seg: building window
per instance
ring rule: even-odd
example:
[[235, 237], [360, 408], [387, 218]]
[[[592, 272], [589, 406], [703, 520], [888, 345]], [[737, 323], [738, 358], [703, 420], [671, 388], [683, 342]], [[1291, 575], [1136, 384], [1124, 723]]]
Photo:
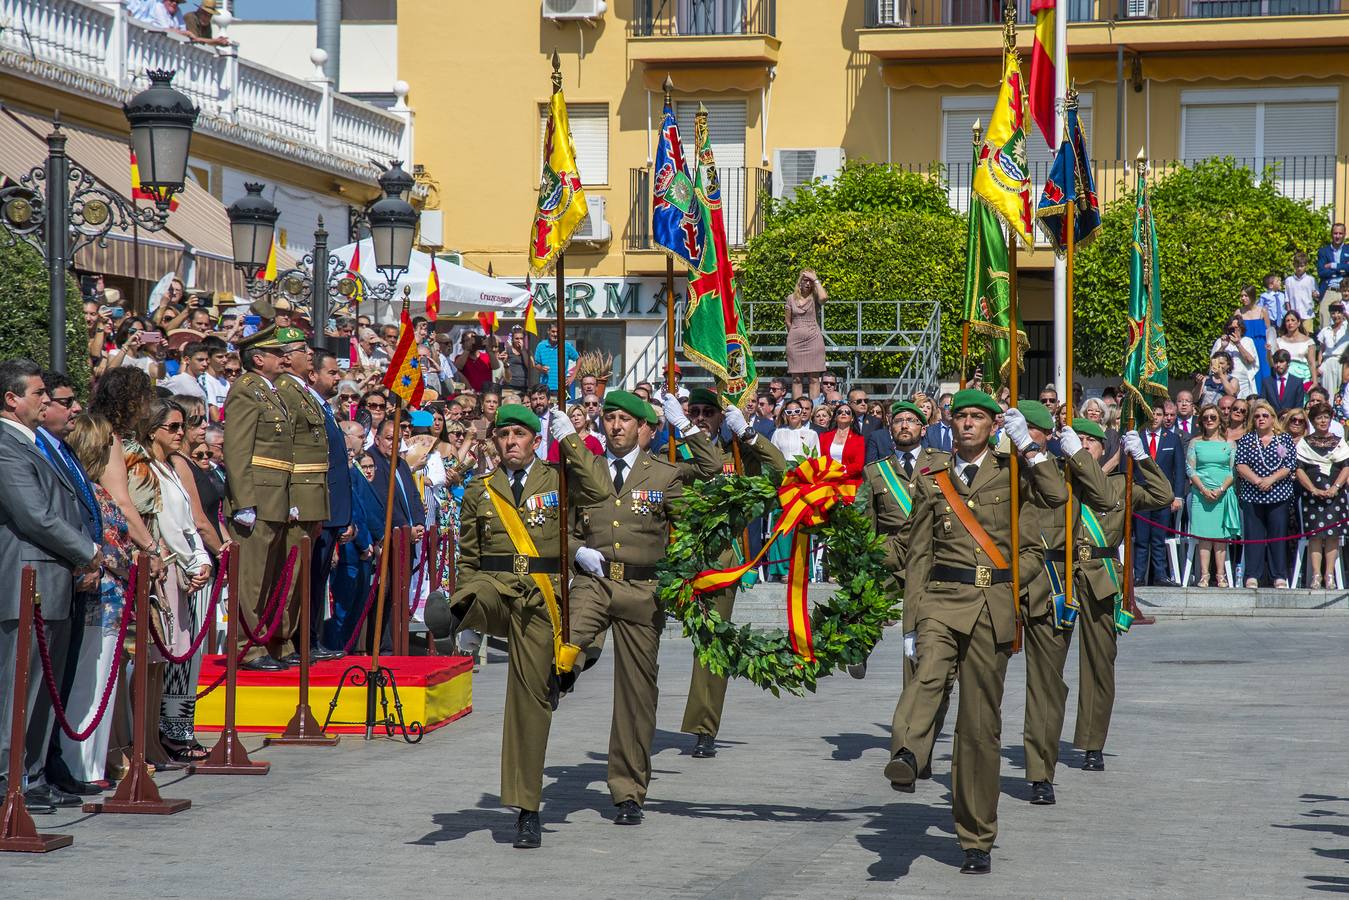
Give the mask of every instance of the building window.
[[[702, 101], [708, 112], [708, 141], [716, 162], [725, 212], [724, 219], [728, 242], [732, 246], [744, 245], [746, 232], [746, 212], [749, 208], [750, 179], [745, 165], [745, 147], [747, 104], [742, 100]], [[695, 143], [695, 121], [700, 101], [677, 101], [675, 108], [681, 139], [690, 164], [694, 163]]]
[[[583, 185], [594, 186], [608, 184], [608, 156], [609, 122], [608, 105], [604, 103], [567, 103], [567, 109], [569, 122], [576, 154], [577, 166]], [[542, 147], [548, 116], [548, 105], [540, 105], [540, 170], [542, 166]]]

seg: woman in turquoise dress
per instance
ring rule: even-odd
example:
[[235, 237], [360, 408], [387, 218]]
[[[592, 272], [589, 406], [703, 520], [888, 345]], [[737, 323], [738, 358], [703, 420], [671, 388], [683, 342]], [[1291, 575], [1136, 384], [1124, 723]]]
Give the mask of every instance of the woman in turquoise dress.
[[1199, 538], [1199, 569], [1198, 586], [1209, 586], [1211, 563], [1218, 587], [1228, 587], [1226, 572], [1227, 541], [1240, 538], [1241, 519], [1238, 501], [1233, 487], [1235, 476], [1234, 464], [1235, 446], [1224, 438], [1218, 408], [1208, 403], [1198, 413], [1199, 432], [1186, 448], [1187, 473], [1193, 488], [1189, 496], [1190, 531]]

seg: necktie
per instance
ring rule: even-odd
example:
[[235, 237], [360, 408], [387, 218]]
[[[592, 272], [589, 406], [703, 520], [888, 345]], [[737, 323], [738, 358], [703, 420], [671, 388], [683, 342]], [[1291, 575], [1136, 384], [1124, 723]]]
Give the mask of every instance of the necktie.
[[974, 464], [970, 464], [965, 467], [963, 475], [968, 487], [972, 487], [974, 481], [977, 476], [979, 466]]
[[1149, 434], [1149, 455], [1154, 459], [1157, 457], [1157, 432], [1151, 431]]
[[95, 540], [101, 540], [102, 526], [101, 512], [90, 485], [84, 476], [76, 460], [66, 446], [62, 444], [56, 447], [79, 491], [86, 508], [90, 511], [95, 530], [98, 534]]
[[523, 498], [525, 470], [521, 469], [511, 473], [512, 485], [512, 491], [515, 504], [519, 506]]
[[621, 491], [624, 481], [624, 471], [627, 466], [626, 462], [622, 459], [615, 459], [613, 464], [614, 468], [614, 487], [616, 492]]
[[1182, 428], [1185, 434], [1189, 434], [1190, 430], [1190, 424], [1189, 420], [1182, 420]]
[[911, 478], [913, 470], [913, 462], [912, 457], [907, 451], [903, 455], [903, 466], [906, 478]]
[[1284, 395], [1285, 388], [1286, 378], [1285, 376], [1279, 376], [1279, 399], [1282, 400]]

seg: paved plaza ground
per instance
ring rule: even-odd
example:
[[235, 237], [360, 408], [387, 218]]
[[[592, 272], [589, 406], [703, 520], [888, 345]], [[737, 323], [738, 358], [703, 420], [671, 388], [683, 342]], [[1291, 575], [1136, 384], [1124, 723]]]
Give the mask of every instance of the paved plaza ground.
[[544, 848], [526, 853], [509, 847], [515, 814], [497, 806], [498, 760], [505, 667], [498, 656], [476, 677], [474, 713], [414, 746], [347, 737], [333, 750], [274, 748], [254, 754], [273, 763], [268, 777], [159, 776], [164, 796], [192, 798], [193, 809], [169, 818], [62, 814], [37, 817], [40, 828], [74, 834], [75, 846], [43, 857], [0, 857], [0, 897], [483, 897], [678, 898], [983, 896], [994, 897], [1287, 897], [1349, 891], [1349, 617], [1324, 617], [1165, 619], [1124, 638], [1118, 702], [1103, 774], [1079, 771], [1080, 754], [1065, 746], [1055, 807], [1030, 807], [1020, 764], [1025, 666], [1013, 660], [1005, 705], [1003, 791], [992, 877], [961, 876], [949, 809], [950, 736], [937, 744], [936, 778], [911, 795], [893, 793], [881, 774], [899, 681], [901, 643], [893, 630], [877, 650], [866, 681], [830, 677], [815, 697], [777, 699], [745, 683], [732, 684], [719, 757], [706, 762], [689, 757], [690, 738], [677, 732], [689, 676], [689, 643], [677, 638], [664, 643], [659, 732], [646, 823], [636, 829], [614, 826], [604, 781], [612, 671], [608, 660], [587, 674], [554, 721], [544, 796]]

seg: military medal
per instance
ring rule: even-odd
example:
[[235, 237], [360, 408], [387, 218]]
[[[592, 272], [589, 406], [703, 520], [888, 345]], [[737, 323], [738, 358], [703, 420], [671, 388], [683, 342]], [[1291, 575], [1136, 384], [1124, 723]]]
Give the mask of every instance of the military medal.
[[530, 512], [526, 519], [531, 526], [540, 527], [545, 523], [546, 519], [544, 509], [558, 507], [558, 492], [549, 492], [542, 494], [538, 494], [526, 499], [526, 509]]
[[631, 494], [633, 504], [632, 513], [639, 515], [650, 515], [654, 506], [660, 505], [663, 501], [663, 491], [641, 491], [633, 490]]

